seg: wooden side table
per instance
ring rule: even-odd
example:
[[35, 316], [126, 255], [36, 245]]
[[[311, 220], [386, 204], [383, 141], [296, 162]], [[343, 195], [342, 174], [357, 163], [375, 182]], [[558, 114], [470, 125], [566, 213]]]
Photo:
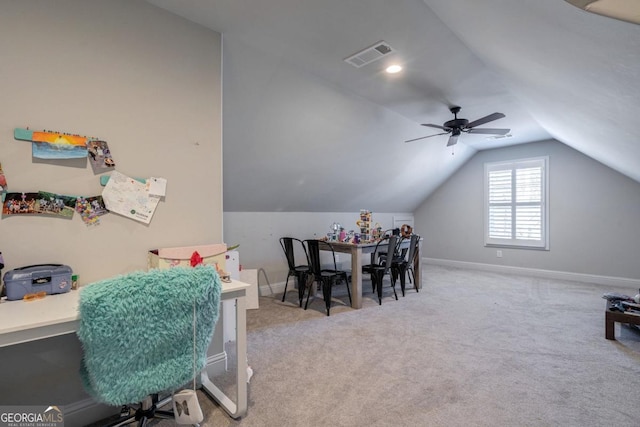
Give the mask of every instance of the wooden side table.
[[632, 324], [635, 325], [640, 325], [640, 314], [634, 314], [629, 312], [610, 311], [611, 302], [607, 301], [606, 305], [605, 314], [605, 338], [609, 340], [615, 340], [615, 322]]

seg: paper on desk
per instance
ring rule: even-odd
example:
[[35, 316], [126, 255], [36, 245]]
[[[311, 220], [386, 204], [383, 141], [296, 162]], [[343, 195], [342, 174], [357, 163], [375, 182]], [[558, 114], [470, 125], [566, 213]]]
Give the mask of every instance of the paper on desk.
[[114, 170], [111, 174], [102, 194], [105, 205], [108, 210], [134, 220], [149, 224], [160, 199], [160, 198], [149, 193], [148, 186]]

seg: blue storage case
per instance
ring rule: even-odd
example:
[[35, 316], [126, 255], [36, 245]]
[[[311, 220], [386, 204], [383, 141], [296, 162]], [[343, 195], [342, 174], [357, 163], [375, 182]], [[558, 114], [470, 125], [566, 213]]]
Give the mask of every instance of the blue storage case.
[[68, 292], [71, 288], [71, 283], [72, 269], [68, 266], [60, 264], [43, 264], [39, 265], [33, 265], [14, 269], [5, 273], [4, 277], [5, 291], [7, 296], [7, 300], [18, 300], [23, 298], [26, 294], [44, 291], [48, 294], [56, 294]]

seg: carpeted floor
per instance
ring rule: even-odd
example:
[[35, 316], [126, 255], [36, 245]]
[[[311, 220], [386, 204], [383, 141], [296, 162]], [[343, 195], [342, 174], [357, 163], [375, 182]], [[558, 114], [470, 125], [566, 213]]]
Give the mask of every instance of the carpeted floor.
[[[616, 325], [617, 342], [604, 339], [604, 293], [610, 291], [634, 294], [632, 289], [613, 289], [605, 286], [426, 265], [423, 272], [423, 289], [418, 293], [411, 289], [396, 301], [388, 287], [381, 307], [370, 292], [370, 282], [364, 282], [364, 308], [356, 311], [346, 306], [346, 291], [338, 292], [330, 317], [325, 317], [323, 301], [318, 297], [306, 312], [297, 306], [295, 289], [289, 292], [285, 303], [280, 302], [281, 295], [260, 298], [260, 309], [248, 311], [248, 356], [254, 375], [249, 386], [249, 410], [241, 420], [232, 420], [214, 403], [199, 391], [205, 418], [203, 426], [533, 426], [595, 426], [640, 427], [640, 331], [625, 325]], [[217, 381], [228, 384], [233, 371]], [[151, 425], [162, 426], [173, 425], [167, 421]]]

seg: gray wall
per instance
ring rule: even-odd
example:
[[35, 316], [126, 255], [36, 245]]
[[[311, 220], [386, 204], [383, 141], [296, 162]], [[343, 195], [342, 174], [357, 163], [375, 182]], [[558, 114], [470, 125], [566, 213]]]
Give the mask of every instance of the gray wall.
[[[168, 179], [167, 196], [159, 205], [151, 224], [147, 226], [114, 214], [103, 216], [98, 227], [87, 228], [76, 214], [72, 220], [43, 217], [7, 217], [0, 221], [1, 249], [8, 269], [30, 264], [53, 262], [68, 264], [79, 274], [81, 284], [146, 267], [146, 251], [157, 247], [222, 242], [221, 41], [220, 34], [195, 25], [144, 2], [120, 0], [101, 1], [67, 0], [18, 1], [0, 0], [0, 159], [11, 191], [48, 191], [76, 195], [99, 195], [102, 189], [89, 164], [68, 166], [31, 160], [31, 143], [13, 140], [13, 128], [50, 129], [100, 137], [108, 142], [120, 172], [137, 177], [161, 176]], [[77, 375], [81, 350], [74, 334], [0, 350], [4, 373], [0, 382], [0, 402], [19, 404], [68, 404], [86, 398]]]
[[[224, 108], [224, 208], [229, 212], [353, 212], [365, 207], [376, 212], [411, 211], [433, 190], [474, 154], [475, 150], [462, 144], [456, 146], [454, 157], [446, 147], [446, 137], [436, 143], [403, 144], [404, 140], [429, 134], [413, 122], [394, 112], [320, 78], [310, 69], [284, 59], [279, 55], [268, 54], [232, 34], [224, 36]], [[422, 177], [423, 187], [409, 190], [407, 184], [416, 181], [417, 177]], [[362, 72], [348, 65], [347, 73]], [[372, 171], [380, 171], [380, 178], [372, 177]], [[385, 94], [386, 85], [382, 84], [377, 88]], [[331, 61], [341, 61], [339, 56]]]
[[[423, 230], [425, 256], [431, 258], [615, 277], [640, 279], [640, 184], [557, 141], [545, 141], [511, 147], [478, 152], [472, 159], [429, 197], [415, 212], [416, 226]], [[496, 248], [484, 248], [483, 175], [483, 164], [489, 162], [530, 157], [549, 155], [550, 205], [550, 250], [502, 249], [503, 258], [496, 258]]]

